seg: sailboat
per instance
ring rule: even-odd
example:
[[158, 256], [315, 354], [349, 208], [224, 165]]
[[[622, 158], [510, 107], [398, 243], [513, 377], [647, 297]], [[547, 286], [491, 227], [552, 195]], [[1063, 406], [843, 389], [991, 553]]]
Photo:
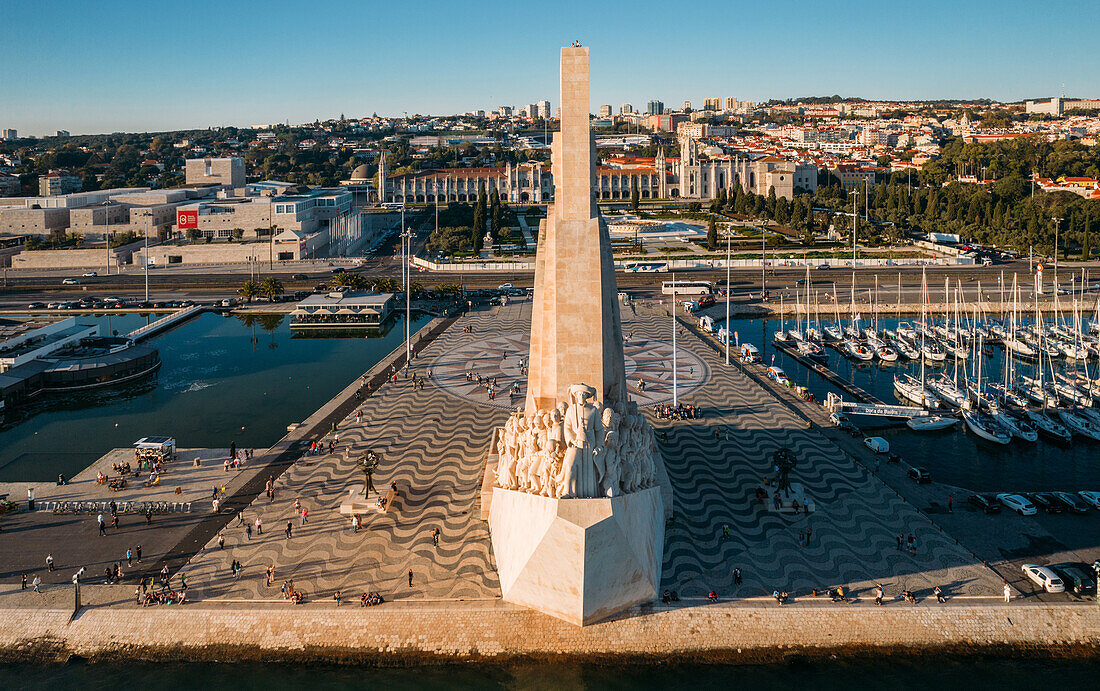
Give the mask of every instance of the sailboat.
[[787, 332], [785, 330], [785, 313], [783, 303], [783, 296], [780, 292], [780, 313], [781, 323], [779, 329], [773, 334], [773, 341], [780, 343], [786, 343], [789, 339]]
[[976, 410], [972, 410], [968, 404], [960, 410], [964, 422], [969, 430], [978, 437], [997, 444], [1006, 445], [1011, 442], [1012, 435], [998, 424], [991, 416]]
[[1075, 434], [1083, 436], [1096, 441], [1100, 441], [1100, 426], [1087, 417], [1069, 409], [1059, 408], [1057, 414], [1064, 425]]
[[1066, 444], [1072, 443], [1072, 433], [1065, 427], [1057, 422], [1047, 415], [1039, 411], [1029, 410], [1024, 410], [1022, 414], [1037, 430], [1042, 435], [1054, 441]]

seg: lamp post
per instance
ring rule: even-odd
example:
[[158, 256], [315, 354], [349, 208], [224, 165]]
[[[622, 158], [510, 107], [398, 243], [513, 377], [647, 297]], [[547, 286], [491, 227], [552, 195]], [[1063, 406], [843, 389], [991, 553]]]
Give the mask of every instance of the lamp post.
[[726, 334], [725, 343], [725, 363], [728, 367], [730, 361], [729, 356], [731, 331], [730, 328], [730, 303], [731, 281], [731, 270], [730, 266], [731, 256], [731, 234], [727, 227], [727, 249], [726, 266], [727, 270], [726, 283], [726, 298], [725, 321]]
[[148, 230], [146, 230], [145, 235], [144, 261], [145, 267], [145, 301], [149, 303], [149, 255]]
[[[411, 273], [409, 269], [409, 260], [407, 254], [411, 254], [411, 233], [404, 225], [404, 205], [402, 211], [402, 230], [400, 234], [402, 255], [402, 276], [405, 292], [405, 312], [406, 370], [411, 366], [411, 331], [410, 327], [411, 307]], [[408, 251], [405, 249], [408, 242]]]
[[109, 210], [110, 202], [109, 198], [103, 203], [105, 214], [105, 222], [106, 226], [105, 235], [105, 252], [106, 274], [110, 276], [110, 221]]
[[673, 407], [678, 407], [678, 374], [677, 351], [677, 328], [675, 311], [677, 307], [677, 296], [675, 276], [673, 272], [672, 279], [672, 288], [673, 288], [671, 309], [673, 337], [673, 358], [672, 362], [673, 366]]
[[1052, 221], [1054, 222], [1055, 230], [1054, 257], [1053, 256], [1054, 279], [1055, 295], [1057, 295], [1058, 285], [1058, 251], [1059, 237], [1060, 223], [1063, 219], [1059, 217], [1052, 217]]

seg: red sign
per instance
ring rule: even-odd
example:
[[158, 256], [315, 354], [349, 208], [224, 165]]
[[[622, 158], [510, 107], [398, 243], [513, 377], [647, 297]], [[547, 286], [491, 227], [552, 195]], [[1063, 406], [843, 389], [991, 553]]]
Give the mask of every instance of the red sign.
[[197, 210], [179, 210], [177, 213], [177, 224], [179, 229], [198, 229], [198, 214]]

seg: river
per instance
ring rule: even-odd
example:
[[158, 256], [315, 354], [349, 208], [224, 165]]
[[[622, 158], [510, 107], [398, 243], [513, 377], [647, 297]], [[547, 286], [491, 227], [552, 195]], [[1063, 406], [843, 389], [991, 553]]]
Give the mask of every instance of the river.
[[[345, 338], [305, 338], [292, 336], [287, 315], [225, 316], [208, 312], [152, 339], [163, 362], [158, 374], [144, 381], [96, 391], [43, 397], [23, 409], [8, 413], [0, 430], [0, 481], [49, 481], [61, 473], [71, 477], [112, 448], [127, 447], [143, 436], [162, 435], [175, 437], [180, 448], [228, 447], [234, 440], [238, 447], [266, 448], [282, 437], [288, 424], [304, 420], [337, 393], [405, 340], [400, 316], [385, 333]], [[127, 333], [151, 319], [142, 315], [115, 315], [98, 317], [111, 332]], [[412, 320], [413, 333], [431, 319], [421, 316]]]

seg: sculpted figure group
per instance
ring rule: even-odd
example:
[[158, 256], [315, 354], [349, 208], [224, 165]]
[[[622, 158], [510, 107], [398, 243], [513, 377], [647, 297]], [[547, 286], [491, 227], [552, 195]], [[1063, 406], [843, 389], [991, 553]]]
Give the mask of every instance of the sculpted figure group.
[[496, 486], [554, 498], [582, 498], [611, 497], [650, 487], [655, 483], [656, 442], [651, 428], [632, 402], [622, 414], [610, 407], [595, 403], [595, 390], [586, 384], [575, 384], [569, 388], [570, 403], [562, 402], [554, 409], [514, 413], [506, 423], [498, 447]]

